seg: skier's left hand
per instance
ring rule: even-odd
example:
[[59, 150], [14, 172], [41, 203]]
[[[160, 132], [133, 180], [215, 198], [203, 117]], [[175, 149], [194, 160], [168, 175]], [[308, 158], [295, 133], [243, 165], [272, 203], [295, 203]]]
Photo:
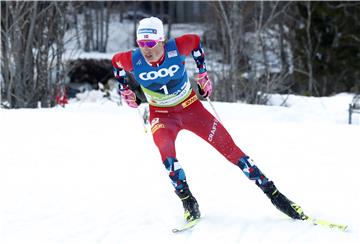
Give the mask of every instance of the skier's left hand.
[[212, 93], [212, 83], [210, 79], [207, 74], [207, 72], [204, 72], [196, 75], [198, 76], [196, 77], [199, 91], [200, 95], [204, 98], [205, 98], [209, 97]]

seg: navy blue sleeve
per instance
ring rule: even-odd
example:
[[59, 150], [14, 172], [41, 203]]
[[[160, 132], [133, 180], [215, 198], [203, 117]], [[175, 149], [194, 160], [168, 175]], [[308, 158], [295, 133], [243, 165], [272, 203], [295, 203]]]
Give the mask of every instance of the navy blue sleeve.
[[199, 68], [199, 73], [203, 73], [207, 71], [206, 69], [205, 62], [205, 55], [203, 50], [201, 46], [201, 42], [200, 41], [197, 48], [196, 48], [191, 52], [194, 59], [196, 63], [198, 70]]
[[119, 90], [125, 90], [129, 88], [128, 84], [127, 77], [125, 70], [120, 68], [113, 67], [113, 71], [115, 79], [118, 81], [119, 86]]

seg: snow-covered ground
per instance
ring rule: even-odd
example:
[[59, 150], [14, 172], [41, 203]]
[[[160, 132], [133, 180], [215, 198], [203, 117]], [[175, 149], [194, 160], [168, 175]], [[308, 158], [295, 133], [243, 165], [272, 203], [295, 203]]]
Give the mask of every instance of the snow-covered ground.
[[[177, 141], [178, 158], [185, 170], [190, 186], [200, 205], [203, 218], [195, 228], [185, 233], [173, 234], [170, 229], [181, 225], [183, 212], [181, 203], [174, 192], [150, 134], [145, 134], [137, 110], [101, 99], [90, 99], [79, 102], [73, 101], [65, 108], [0, 110], [0, 243], [77, 244], [107, 243], [111, 244], [152, 243], [160, 244], [177, 243], [235, 243], [300, 243], [359, 243], [360, 210], [359, 187], [360, 115], [354, 115], [354, 125], [347, 125], [347, 108], [352, 96], [346, 94], [340, 94], [334, 97], [314, 98], [290, 96], [285, 107], [222, 103], [214, 103], [219, 115], [239, 146], [252, 157], [261, 170], [291, 199], [301, 205], [307, 214], [349, 225], [349, 231], [345, 233], [337, 230], [310, 225], [304, 222], [290, 220], [275, 209], [265, 195], [235, 167], [199, 138], [187, 131], [180, 132]], [[279, 96], [273, 96], [272, 104], [280, 103]], [[87, 97], [97, 97], [95, 93]]]

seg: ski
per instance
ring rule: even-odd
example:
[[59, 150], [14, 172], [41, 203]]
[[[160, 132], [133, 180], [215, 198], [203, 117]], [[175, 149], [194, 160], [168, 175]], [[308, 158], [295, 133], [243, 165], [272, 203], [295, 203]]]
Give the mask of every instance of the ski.
[[304, 215], [304, 220], [314, 225], [317, 225], [325, 227], [338, 229], [342, 231], [347, 231], [348, 225], [332, 223], [332, 222], [326, 220], [318, 219], [311, 217], [307, 215]]
[[181, 227], [172, 229], [172, 232], [175, 233], [183, 232], [192, 228], [201, 220], [199, 219], [195, 219], [193, 220], [192, 220], [188, 222]]
[[342, 231], [346, 231], [348, 227], [347, 225], [341, 224], [336, 224], [329, 221], [320, 219], [314, 218], [308, 215], [306, 215], [300, 206], [294, 203], [292, 203], [291, 206], [298, 214], [299, 212], [300, 218], [301, 220], [306, 221], [314, 225], [317, 225], [329, 228], [334, 228], [338, 229]]

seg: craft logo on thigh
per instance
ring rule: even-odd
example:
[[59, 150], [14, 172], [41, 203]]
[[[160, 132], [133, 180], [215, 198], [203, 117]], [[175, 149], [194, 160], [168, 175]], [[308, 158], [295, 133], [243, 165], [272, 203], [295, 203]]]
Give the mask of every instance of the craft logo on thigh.
[[212, 142], [212, 141], [217, 129], [218, 122], [215, 118], [214, 121], [214, 122], [211, 129], [210, 133], [208, 137], [208, 141], [211, 142]]

